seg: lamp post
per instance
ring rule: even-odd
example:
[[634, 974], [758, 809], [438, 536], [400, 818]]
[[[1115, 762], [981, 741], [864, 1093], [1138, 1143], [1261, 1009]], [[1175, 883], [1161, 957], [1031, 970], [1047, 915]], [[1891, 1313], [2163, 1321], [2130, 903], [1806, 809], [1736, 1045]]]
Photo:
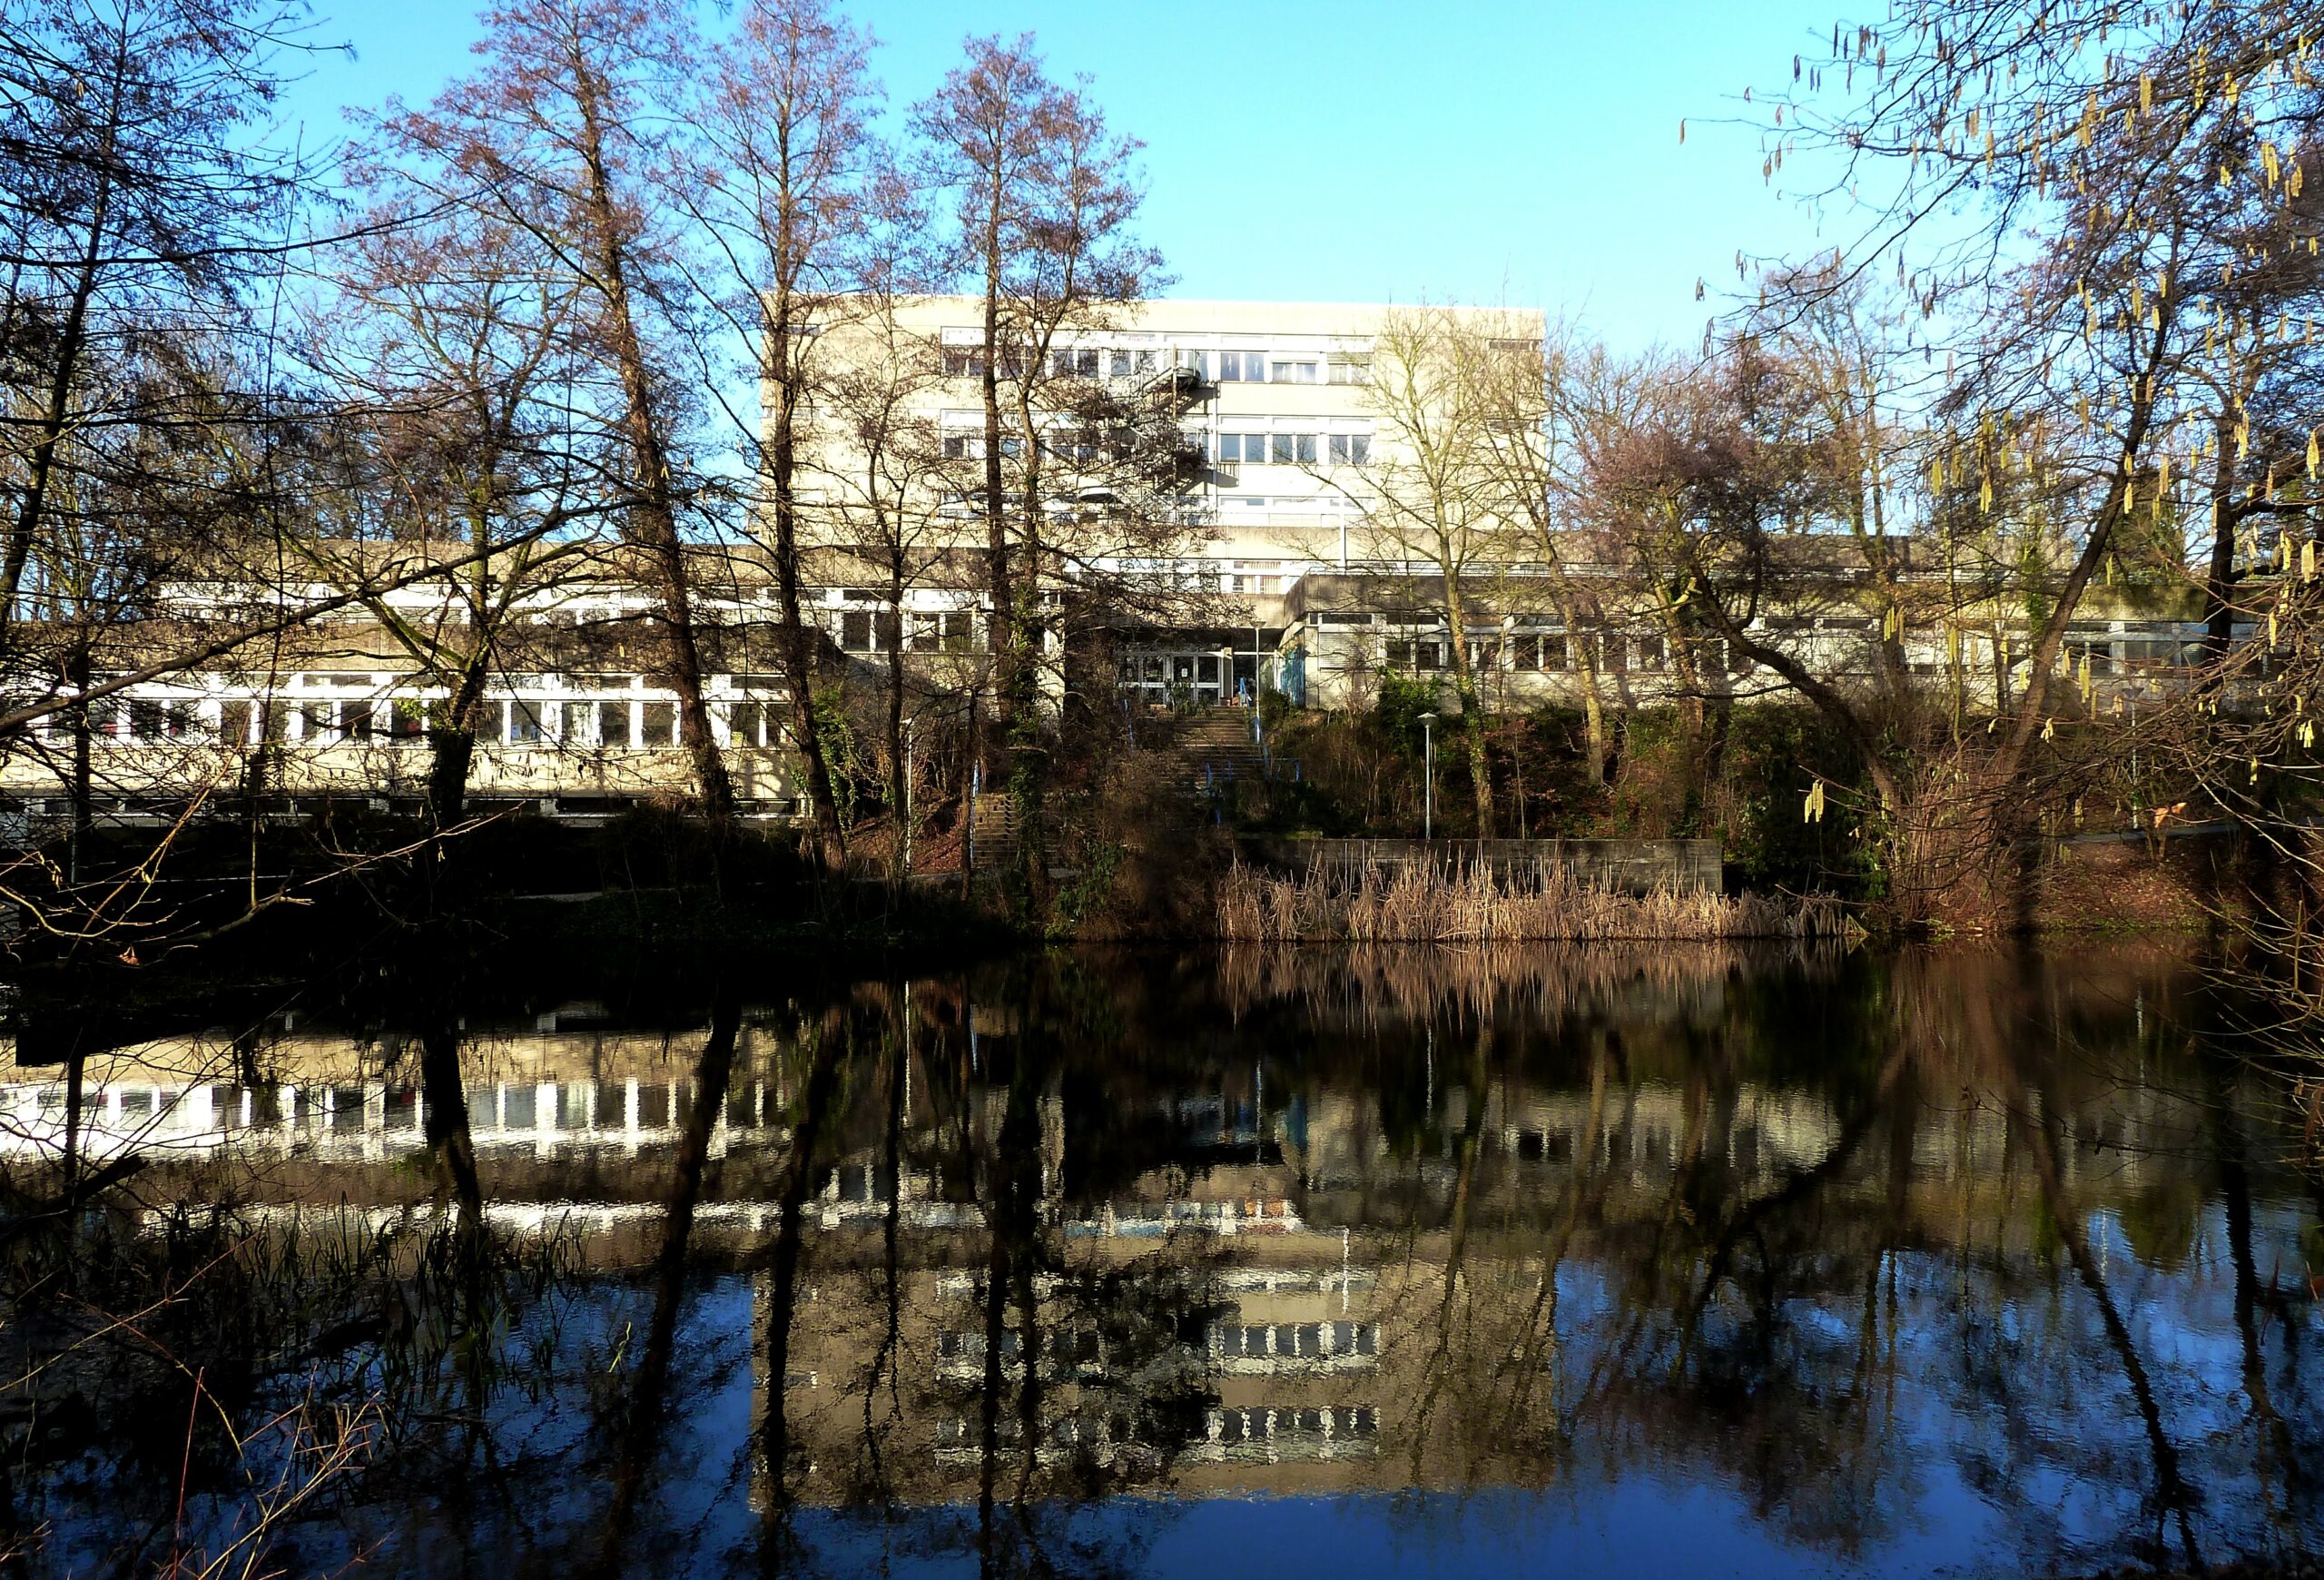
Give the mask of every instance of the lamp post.
[[917, 715], [907, 716], [904, 724], [905, 761], [903, 780], [902, 832], [902, 869], [907, 877], [911, 874], [914, 825], [913, 815], [915, 765], [914, 736]]
[[1434, 712], [1423, 712], [1417, 716], [1424, 729], [1424, 840], [1433, 839], [1433, 727], [1438, 716]]
[[1254, 740], [1260, 747], [1264, 758], [1265, 742], [1262, 705], [1265, 686], [1261, 627], [1255, 621], [1254, 629], [1254, 681], [1252, 696]]

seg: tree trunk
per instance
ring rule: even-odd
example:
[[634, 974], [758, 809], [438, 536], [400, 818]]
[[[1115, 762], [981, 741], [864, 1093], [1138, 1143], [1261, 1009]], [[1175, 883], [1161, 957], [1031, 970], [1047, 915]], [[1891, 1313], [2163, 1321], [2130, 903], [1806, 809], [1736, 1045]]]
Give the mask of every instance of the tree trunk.
[[[677, 1150], [655, 1268], [655, 1297], [638, 1365], [631, 1378], [628, 1408], [613, 1476], [613, 1493], [598, 1562], [582, 1572], [594, 1576], [629, 1573], [626, 1548], [649, 1471], [660, 1445], [679, 1310], [685, 1288], [689, 1249], [712, 1139], [730, 1084], [740, 1020], [740, 998], [723, 982], [714, 994], [711, 1025], [694, 1067], [694, 1101]], [[781, 1398], [782, 1372], [777, 1370], [773, 1395]]]
[[1679, 613], [1666, 606], [1659, 612], [1669, 661], [1681, 689], [1679, 712], [1686, 742], [1688, 788], [1681, 825], [1699, 830], [1710, 791], [1709, 761], [1706, 752], [1709, 716], [1701, 667], [1697, 661], [1691, 634]]
[[465, 818], [465, 798], [472, 769], [489, 667], [480, 651], [464, 668], [447, 707], [443, 725], [428, 731], [431, 757], [428, 778], [429, 809], [435, 833], [439, 836]]
[[1459, 584], [1455, 576], [1446, 576], [1446, 609], [1457, 695], [1462, 706], [1464, 746], [1472, 784], [1476, 838], [1493, 838], [1493, 805], [1482, 696], [1467, 649], [1467, 631], [1460, 602]]
[[[1607, 722], [1598, 673], [1594, 661], [1579, 659], [1584, 676], [1583, 706], [1585, 719], [1586, 769], [1588, 782], [1594, 789], [1605, 785], [1605, 766], [1608, 749]], [[1579, 633], [1569, 635], [1569, 641], [1579, 641]]]
[[681, 740], [692, 760], [704, 812], [715, 830], [730, 827], [736, 809], [734, 788], [708, 714], [689, 575], [677, 522], [670, 451], [633, 299], [628, 252], [619, 200], [604, 153], [598, 111], [601, 89], [591, 64], [576, 60], [574, 94], [582, 122], [583, 202], [595, 281], [606, 301], [605, 332], [623, 391], [623, 420], [637, 470], [636, 491], [630, 513], [631, 532], [644, 548], [661, 603], [666, 640], [664, 681], [676, 693]]
[[1013, 696], [1010, 670], [1015, 608], [1002, 464], [1002, 423], [999, 391], [1000, 278], [1000, 270], [1001, 191], [996, 175], [983, 242], [985, 268], [980, 383], [982, 407], [989, 597], [988, 643], [995, 663], [994, 691], [1004, 734], [1009, 725], [1009, 698]]
[[768, 1482], [765, 1506], [770, 1526], [790, 1506], [791, 1422], [787, 1412], [789, 1360], [803, 1242], [805, 1204], [813, 1189], [828, 1110], [837, 1094], [841, 1051], [840, 1039], [827, 1034], [817, 1039], [799, 1113], [792, 1130], [792, 1153], [778, 1198], [777, 1230], [770, 1254], [764, 1345], [767, 1358], [766, 1391], [758, 1435], [759, 1456]]
[[481, 1229], [482, 1197], [467, 1106], [457, 1024], [447, 1015], [438, 1015], [423, 1033], [421, 1064], [425, 1138], [438, 1167], [439, 1186], [457, 1206], [460, 1233], [464, 1245]]
[[2215, 466], [2211, 490], [2214, 521], [2211, 562], [2204, 590], [2205, 650], [2213, 661], [2225, 657], [2231, 642], [2234, 615], [2232, 601], [2235, 581], [2234, 535], [2240, 518], [2234, 497], [2233, 425], [2231, 414], [2223, 410], [2214, 424]]
[[893, 862], [899, 876], [905, 872], [905, 854], [911, 836], [908, 820], [911, 816], [910, 782], [911, 766], [907, 755], [904, 721], [905, 679], [903, 656], [905, 631], [903, 570], [900, 560], [891, 563], [889, 601], [893, 612], [894, 627], [888, 652], [887, 698], [887, 729], [891, 772], [890, 802], [898, 830]]
[[83, 881], [94, 825], [91, 708], [85, 698], [92, 672], [86, 632], [78, 633], [67, 662], [67, 681], [76, 698], [66, 713], [72, 737], [68, 883], [76, 885]]
[[768, 458], [775, 541], [773, 548], [782, 619], [780, 649], [786, 684], [792, 697], [795, 734], [806, 764], [809, 792], [818, 827], [823, 864], [829, 868], [844, 859], [847, 831], [842, 826], [827, 758], [814, 711], [815, 643], [803, 619], [795, 487], [798, 379], [790, 339], [791, 301], [786, 288], [780, 290], [763, 327], [768, 345], [763, 384], [772, 392]]

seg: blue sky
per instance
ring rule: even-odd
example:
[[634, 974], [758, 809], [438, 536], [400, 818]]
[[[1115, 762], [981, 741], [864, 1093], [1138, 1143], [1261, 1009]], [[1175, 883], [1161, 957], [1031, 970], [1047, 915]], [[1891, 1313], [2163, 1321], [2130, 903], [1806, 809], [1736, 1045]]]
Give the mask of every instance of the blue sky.
[[[1816, 0], [1551, 0], [1532, 4], [1180, 0], [1167, 5], [1120, 0], [863, 0], [852, 13], [882, 39], [876, 68], [897, 105], [924, 94], [956, 59], [965, 33], [1035, 33], [1055, 74], [1087, 73], [1117, 126], [1143, 139], [1150, 193], [1143, 231], [1168, 257], [1179, 296], [1342, 301], [1458, 300], [1535, 304], [1576, 319], [1619, 348], [1694, 341], [1719, 291], [1735, 283], [1734, 254], [1802, 253], [1831, 242], [1813, 214], [1763, 184], [1756, 132], [1731, 124], [1743, 88], [1788, 82], [1792, 55], [1828, 35], [1834, 13]], [[320, 57], [290, 98], [310, 143], [337, 133], [339, 107], [398, 94], [422, 101], [470, 64], [476, 5], [464, 0], [320, 0], [318, 38], [351, 43], [356, 58]], [[1694, 301], [1697, 277], [1709, 281], [1712, 301]]]

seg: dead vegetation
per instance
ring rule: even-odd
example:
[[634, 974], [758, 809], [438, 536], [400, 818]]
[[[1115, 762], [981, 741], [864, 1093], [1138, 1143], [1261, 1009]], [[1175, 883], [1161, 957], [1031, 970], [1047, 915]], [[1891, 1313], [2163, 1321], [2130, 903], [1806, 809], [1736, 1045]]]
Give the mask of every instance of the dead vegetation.
[[1372, 864], [1347, 873], [1315, 867], [1298, 876], [1266, 873], [1237, 863], [1218, 884], [1216, 912], [1220, 937], [1250, 941], [1472, 943], [1494, 940], [1679, 941], [1742, 938], [1802, 939], [1846, 936], [1858, 929], [1841, 905], [1829, 898], [1721, 894], [1662, 888], [1639, 896], [1586, 882], [1558, 867], [1497, 873], [1482, 864], [1460, 872]]

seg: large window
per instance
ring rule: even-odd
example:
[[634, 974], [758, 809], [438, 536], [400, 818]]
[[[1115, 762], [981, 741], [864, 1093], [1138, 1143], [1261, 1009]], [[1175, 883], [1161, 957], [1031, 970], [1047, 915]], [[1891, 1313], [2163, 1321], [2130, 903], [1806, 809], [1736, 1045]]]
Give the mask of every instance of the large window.
[[615, 749], [631, 749], [639, 744], [635, 735], [632, 705], [625, 701], [602, 701], [596, 704], [596, 738], [602, 746]]
[[1318, 454], [1317, 435], [1311, 433], [1301, 434], [1277, 433], [1271, 436], [1271, 460], [1275, 465], [1312, 465], [1316, 462]]
[[1217, 436], [1217, 459], [1224, 463], [1260, 463], [1266, 459], [1267, 436], [1263, 434], [1222, 434]]
[[1567, 634], [1562, 632], [1521, 633], [1512, 637], [1512, 664], [1520, 670], [1563, 671], [1574, 668], [1573, 654]]
[[1271, 378], [1273, 382], [1294, 384], [1316, 384], [1319, 380], [1319, 363], [1312, 358], [1275, 360], [1272, 364]]
[[972, 630], [970, 611], [956, 610], [930, 613], [914, 613], [911, 617], [911, 649], [916, 652], [966, 652], [970, 646]]
[[896, 613], [872, 610], [846, 610], [841, 617], [840, 645], [843, 650], [853, 652], [890, 651], [897, 645], [899, 622]]
[[729, 744], [737, 747], [756, 747], [768, 744], [765, 738], [766, 725], [765, 711], [762, 705], [754, 702], [739, 702], [729, 706]]
[[545, 737], [541, 705], [537, 702], [522, 699], [511, 699], [507, 704], [506, 742], [511, 745], [538, 745]]
[[1265, 381], [1266, 378], [1265, 359], [1261, 352], [1227, 351], [1216, 353], [1218, 381]]
[[1368, 463], [1370, 436], [1363, 434], [1334, 434], [1329, 437], [1328, 451], [1332, 464], [1362, 466]]

